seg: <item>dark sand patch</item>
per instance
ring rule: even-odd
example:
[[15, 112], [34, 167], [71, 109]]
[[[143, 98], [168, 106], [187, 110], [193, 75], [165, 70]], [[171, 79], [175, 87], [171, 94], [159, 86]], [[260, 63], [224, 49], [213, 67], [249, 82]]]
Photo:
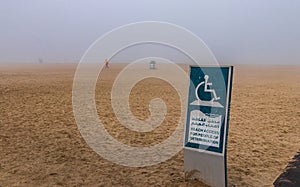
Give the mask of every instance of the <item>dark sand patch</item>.
[[294, 157], [292, 161], [290, 162], [289, 163], [284, 172], [275, 180], [274, 185], [276, 187], [299, 187], [300, 185], [300, 152], [298, 152]]

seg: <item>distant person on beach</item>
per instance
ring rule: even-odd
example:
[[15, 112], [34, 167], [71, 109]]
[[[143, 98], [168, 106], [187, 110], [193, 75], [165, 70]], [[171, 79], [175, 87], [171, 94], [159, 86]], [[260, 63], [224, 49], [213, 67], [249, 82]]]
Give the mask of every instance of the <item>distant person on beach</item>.
[[106, 58], [105, 61], [105, 69], [109, 69], [109, 62]]

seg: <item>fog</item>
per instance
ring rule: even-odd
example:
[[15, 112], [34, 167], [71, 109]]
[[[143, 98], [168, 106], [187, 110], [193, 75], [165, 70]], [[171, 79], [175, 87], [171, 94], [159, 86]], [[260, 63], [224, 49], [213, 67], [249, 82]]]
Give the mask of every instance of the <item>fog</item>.
[[[300, 1], [282, 1], [278, 0], [266, 1], [255, 0], [251, 1], [213, 1], [179, 1], [169, 0], [135, 1], [131, 0], [121, 1], [114, 0], [110, 1], [72, 1], [56, 0], [40, 1], [29, 0], [25, 1], [9, 0], [2, 0], [0, 4], [0, 63], [36, 63], [40, 62], [47, 63], [78, 63], [83, 54], [95, 40], [111, 30], [122, 25], [142, 21], [160, 21], [172, 23], [186, 28], [201, 38], [213, 52], [220, 63], [231, 64], [300, 64], [300, 26], [299, 22], [300, 14]], [[150, 55], [144, 51], [154, 51], [153, 45], [148, 50], [146, 46], [138, 48], [125, 50], [116, 61], [128, 61], [136, 54]], [[172, 54], [169, 49], [165, 49], [169, 59], [179, 58], [181, 54]], [[161, 49], [155, 51], [165, 52]]]

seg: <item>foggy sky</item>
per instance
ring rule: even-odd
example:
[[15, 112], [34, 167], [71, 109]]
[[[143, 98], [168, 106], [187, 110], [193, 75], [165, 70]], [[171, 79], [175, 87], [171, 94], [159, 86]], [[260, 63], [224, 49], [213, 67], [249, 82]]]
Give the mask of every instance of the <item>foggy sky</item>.
[[173, 23], [186, 28], [204, 40], [213, 52], [220, 63], [235, 64], [300, 64], [300, 1], [286, 1], [276, 0], [262, 1], [258, 0], [246, 1], [218, 1], [212, 0], [206, 1], [192, 0], [186, 1], [164, 0], [138, 1], [128, 0], [120, 1], [114, 0], [104, 1], [88, 1], [82, 0], [78, 1], [50, 0], [46, 1], [32, 0], [21, 1], [13, 0], [1, 0], [0, 5], [0, 63], [10, 63], [37, 62], [40, 57], [46, 62], [69, 62], [78, 63], [81, 57], [90, 45], [99, 37], [110, 30], [125, 24], [143, 21], [160, 21]]

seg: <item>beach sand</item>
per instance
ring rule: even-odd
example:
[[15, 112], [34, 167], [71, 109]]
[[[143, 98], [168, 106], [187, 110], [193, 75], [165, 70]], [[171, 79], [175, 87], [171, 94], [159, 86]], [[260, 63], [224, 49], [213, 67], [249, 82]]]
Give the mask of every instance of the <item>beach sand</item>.
[[[82, 137], [75, 122], [72, 105], [72, 87], [73, 79], [76, 68], [76, 64], [49, 64], [6, 65], [0, 64], [0, 186], [156, 186], [205, 186], [200, 181], [184, 179], [183, 156], [182, 151], [163, 163], [151, 166], [138, 168], [121, 166], [113, 163], [101, 157], [90, 148]], [[300, 81], [300, 66], [270, 66], [237, 65], [234, 70], [234, 77], [229, 128], [228, 153], [228, 178], [229, 186], [271, 186], [274, 181], [284, 170], [289, 161], [300, 150]], [[125, 64], [111, 64], [111, 68], [102, 72], [96, 88], [96, 102], [99, 116], [108, 132], [120, 142], [134, 146], [144, 146], [155, 145], [168, 137], [175, 129], [177, 124], [175, 119], [180, 115], [180, 101], [173, 87], [162, 80], [151, 78], [139, 82], [133, 89], [129, 98], [132, 113], [139, 119], [146, 119], [150, 114], [148, 107], [151, 98], [161, 97], [169, 109], [163, 124], [151, 133], [139, 133], [131, 131], [120, 124], [113, 112], [110, 101], [110, 92], [115, 78], [122, 69]], [[188, 70], [188, 66], [183, 66], [184, 70]]]

